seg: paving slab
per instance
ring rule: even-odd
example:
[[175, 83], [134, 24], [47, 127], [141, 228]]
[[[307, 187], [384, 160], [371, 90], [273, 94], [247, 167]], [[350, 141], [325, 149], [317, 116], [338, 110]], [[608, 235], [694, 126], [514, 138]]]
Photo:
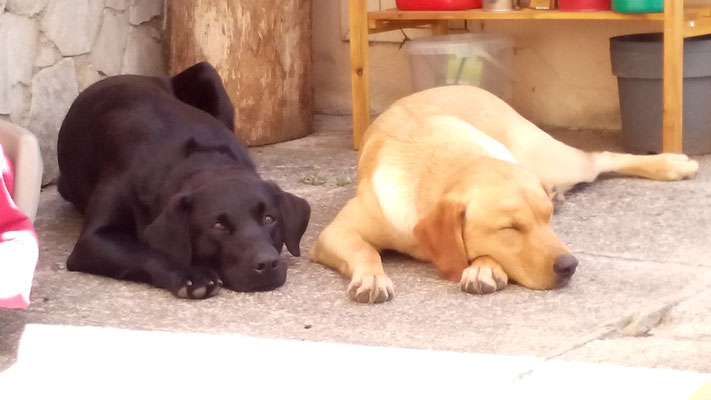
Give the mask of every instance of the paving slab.
[[[38, 285], [33, 293], [33, 303], [27, 317], [28, 322], [73, 325], [109, 326], [132, 329], [233, 333], [269, 337], [379, 345], [549, 357], [576, 346], [596, 329], [615, 330], [628, 319], [657, 303], [661, 307], [680, 292], [703, 289], [711, 283], [711, 273], [694, 267], [678, 266], [675, 271], [665, 266], [584, 256], [579, 273], [568, 287], [555, 291], [531, 291], [514, 285], [495, 295], [475, 296], [461, 293], [456, 285], [441, 279], [432, 267], [400, 256], [386, 256], [387, 271], [396, 284], [396, 298], [389, 303], [378, 306], [356, 304], [345, 297], [346, 280], [319, 265], [291, 258], [288, 283], [275, 292], [245, 294], [223, 291], [215, 298], [202, 301], [184, 301], [173, 299], [169, 293], [140, 284], [117, 282], [113, 280], [64, 270], [38, 270]], [[675, 279], [681, 270], [686, 279]]]
[[[290, 268], [286, 285], [274, 292], [245, 294], [223, 290], [217, 297], [200, 301], [178, 300], [166, 292], [143, 285], [66, 271], [64, 264], [81, 227], [81, 216], [50, 187], [44, 189], [36, 223], [41, 249], [30, 308], [22, 311], [0, 310], [0, 370], [14, 365], [26, 326], [73, 326], [212, 335], [242, 335], [251, 337], [461, 352], [512, 357], [532, 357], [544, 363], [567, 357], [575, 361], [610, 362], [625, 365], [624, 357], [601, 357], [593, 346], [610, 345], [609, 352], [616, 351], [611, 341], [629, 339], [641, 353], [660, 344], [643, 338], [650, 334], [670, 341], [685, 340], [705, 349], [708, 332], [700, 326], [711, 318], [707, 300], [711, 280], [711, 263], [706, 255], [711, 208], [702, 202], [711, 194], [710, 182], [711, 157], [701, 158], [700, 179], [676, 183], [648, 182], [636, 179], [607, 179], [571, 193], [565, 203], [559, 204], [554, 221], [557, 232], [577, 252], [582, 263], [569, 286], [555, 291], [532, 291], [513, 285], [494, 295], [474, 296], [462, 293], [455, 284], [443, 280], [431, 266], [396, 254], [385, 254], [386, 271], [395, 282], [395, 300], [381, 305], [361, 305], [346, 299], [345, 290], [348, 282], [334, 271], [308, 261], [306, 254], [320, 231], [355, 192], [355, 183], [338, 185], [355, 177], [356, 152], [352, 150], [347, 117], [318, 117], [315, 134], [297, 141], [251, 149], [264, 177], [276, 181], [284, 189], [307, 198], [312, 206], [312, 221], [302, 241], [302, 258], [283, 256]], [[680, 351], [633, 364], [648, 367], [663, 365], [711, 372], [703, 352]], [[317, 173], [327, 180], [323, 185], [308, 185], [302, 179]], [[600, 146], [594, 133], [578, 132], [573, 137]], [[682, 335], [681, 326], [691, 326], [695, 333]], [[26, 347], [29, 351], [43, 341], [33, 339]], [[614, 137], [602, 136], [600, 140], [614, 142]], [[621, 337], [631, 329], [635, 336]]]
[[628, 366], [641, 366], [653, 368], [662, 368], [678, 370], [703, 371], [711, 372], [711, 341], [705, 340], [693, 340], [671, 339], [662, 337], [651, 336], [647, 337], [622, 337], [594, 340], [557, 358], [559, 360], [583, 360], [587, 362], [600, 363]]
[[555, 222], [556, 232], [574, 251], [633, 259], [686, 264], [710, 267], [711, 233], [711, 213], [707, 212], [711, 203], [711, 185], [708, 181], [711, 174], [711, 161], [705, 157], [697, 180], [677, 182], [658, 182], [639, 179], [619, 178], [603, 179], [568, 195], [565, 202], [558, 206]]
[[656, 368], [636, 368], [604, 363], [586, 363], [569, 361], [551, 360], [543, 363], [508, 386], [498, 398], [507, 399], [543, 398], [548, 399], [653, 399], [657, 400], [678, 399], [693, 400], [709, 398], [711, 375], [690, 371]]
[[[560, 237], [575, 251], [634, 259], [687, 264], [711, 267], [711, 211], [711, 155], [693, 157], [700, 165], [699, 172], [694, 179], [675, 182], [660, 182], [642, 179], [617, 176], [613, 174], [605, 175], [592, 184], [581, 185], [568, 194], [564, 202], [558, 202], [556, 206], [555, 228]], [[619, 136], [609, 132], [570, 131], [558, 128], [550, 130], [552, 135], [569, 144], [591, 151], [623, 151]]]
[[[665, 312], [657, 325], [649, 332], [655, 336], [681, 340], [702, 340], [711, 343], [711, 288], [678, 303]], [[711, 360], [711, 354], [709, 354], [708, 360]]]
[[711, 380], [711, 375], [698, 372], [626, 367], [565, 361], [543, 361], [534, 357], [508, 356], [421, 350], [254, 338], [246, 336], [156, 332], [108, 328], [38, 325], [30, 324], [25, 329], [20, 350], [20, 361], [0, 376], [3, 394], [14, 399], [60, 398], [95, 399], [99, 392], [102, 399], [223, 397], [227, 393], [239, 398], [258, 399], [262, 398], [361, 399], [365, 396], [384, 398], [448, 398], [454, 397], [496, 399], [541, 398], [552, 399], [605, 399], [612, 398], [685, 399], [693, 393], [699, 393]]

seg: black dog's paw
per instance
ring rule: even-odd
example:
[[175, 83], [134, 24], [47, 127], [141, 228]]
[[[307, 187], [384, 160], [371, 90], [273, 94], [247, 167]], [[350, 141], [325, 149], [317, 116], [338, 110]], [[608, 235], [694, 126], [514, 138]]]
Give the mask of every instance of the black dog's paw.
[[211, 269], [199, 267], [192, 267], [191, 269], [180, 272], [181, 276], [176, 279], [171, 291], [177, 298], [196, 299], [205, 299], [216, 295], [220, 290], [223, 284], [217, 273]]

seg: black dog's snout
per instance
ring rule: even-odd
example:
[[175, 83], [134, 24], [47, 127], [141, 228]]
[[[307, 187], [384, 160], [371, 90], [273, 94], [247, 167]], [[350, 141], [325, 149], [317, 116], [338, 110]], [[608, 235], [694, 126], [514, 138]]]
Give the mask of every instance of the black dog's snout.
[[557, 256], [554, 262], [553, 268], [555, 273], [559, 278], [564, 279], [570, 278], [575, 272], [578, 264], [578, 259], [570, 253]]
[[277, 270], [280, 266], [280, 262], [279, 258], [266, 257], [256, 262], [254, 270], [259, 273], [264, 273], [270, 270]]

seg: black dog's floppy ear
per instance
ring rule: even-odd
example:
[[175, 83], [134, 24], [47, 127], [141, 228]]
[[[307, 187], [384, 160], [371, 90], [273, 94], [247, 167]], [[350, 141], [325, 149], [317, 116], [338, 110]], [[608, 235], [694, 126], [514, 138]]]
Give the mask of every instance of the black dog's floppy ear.
[[188, 217], [191, 207], [191, 203], [189, 195], [185, 194], [179, 194], [174, 196], [156, 219], [146, 227], [143, 233], [143, 241], [153, 248], [162, 252], [176, 262], [185, 265], [190, 265], [192, 256], [191, 245], [191, 240], [189, 232]]
[[201, 62], [190, 67], [171, 78], [171, 82], [175, 96], [181, 101], [204, 111], [211, 115], [223, 123], [230, 131], [234, 132], [234, 107], [228, 94], [218, 73], [212, 65], [206, 62]]
[[307, 201], [290, 193], [283, 191], [274, 182], [269, 182], [276, 192], [277, 202], [281, 217], [280, 228], [287, 248], [292, 255], [296, 256], [300, 256], [300, 241], [307, 228], [310, 217], [311, 208]]

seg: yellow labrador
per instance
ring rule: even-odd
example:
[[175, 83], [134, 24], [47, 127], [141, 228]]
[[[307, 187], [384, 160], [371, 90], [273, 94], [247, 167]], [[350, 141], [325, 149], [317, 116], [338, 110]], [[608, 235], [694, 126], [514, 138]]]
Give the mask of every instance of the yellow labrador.
[[449, 280], [460, 282], [462, 290], [472, 293], [489, 293], [504, 288], [510, 279], [531, 289], [550, 289], [565, 283], [575, 271], [578, 261], [551, 230], [552, 194], [563, 192], [578, 183], [594, 181], [600, 173], [615, 172], [659, 180], [677, 180], [693, 177], [699, 165], [682, 154], [636, 155], [605, 152], [586, 153], [557, 141], [520, 115], [502, 100], [479, 88], [468, 86], [448, 86], [423, 91], [401, 99], [388, 108], [366, 131], [359, 158], [357, 193], [320, 235], [310, 254], [312, 260], [338, 270], [352, 280], [347, 290], [350, 297], [360, 302], [383, 302], [393, 297], [393, 284], [384, 272], [379, 251], [392, 249], [432, 263]]

